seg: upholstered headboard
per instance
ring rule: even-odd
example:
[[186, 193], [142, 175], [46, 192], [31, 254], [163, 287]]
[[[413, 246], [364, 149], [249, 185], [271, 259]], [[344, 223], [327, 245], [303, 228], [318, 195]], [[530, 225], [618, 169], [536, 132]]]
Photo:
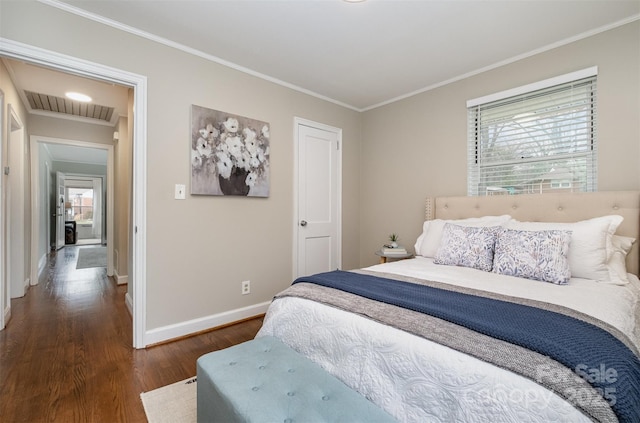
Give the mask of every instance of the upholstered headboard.
[[[515, 219], [522, 221], [561, 222], [572, 222], [612, 214], [621, 215], [624, 219], [615, 234], [633, 237], [639, 240], [640, 222], [640, 191], [612, 191], [610, 192], [531, 194], [525, 195], [506, 195], [471, 197], [445, 197], [427, 198], [425, 212], [426, 220], [437, 219], [457, 219], [490, 215], [498, 215], [509, 214]], [[640, 264], [638, 242], [636, 242], [627, 258], [627, 268], [629, 272], [638, 275]]]

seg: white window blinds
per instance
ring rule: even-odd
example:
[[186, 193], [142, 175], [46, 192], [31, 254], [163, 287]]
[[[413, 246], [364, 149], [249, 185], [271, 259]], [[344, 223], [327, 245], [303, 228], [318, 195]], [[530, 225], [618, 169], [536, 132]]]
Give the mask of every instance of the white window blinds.
[[470, 101], [468, 105], [468, 195], [486, 195], [555, 192], [560, 191], [596, 191], [596, 74], [589, 76], [486, 102]]

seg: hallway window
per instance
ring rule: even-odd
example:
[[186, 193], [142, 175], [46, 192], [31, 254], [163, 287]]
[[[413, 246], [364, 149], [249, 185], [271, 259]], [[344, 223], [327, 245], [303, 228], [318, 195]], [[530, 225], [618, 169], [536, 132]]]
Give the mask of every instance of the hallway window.
[[93, 223], [93, 189], [83, 188], [76, 188], [68, 187], [67, 198], [71, 205], [71, 211], [72, 219], [78, 223], [86, 223], [90, 224]]

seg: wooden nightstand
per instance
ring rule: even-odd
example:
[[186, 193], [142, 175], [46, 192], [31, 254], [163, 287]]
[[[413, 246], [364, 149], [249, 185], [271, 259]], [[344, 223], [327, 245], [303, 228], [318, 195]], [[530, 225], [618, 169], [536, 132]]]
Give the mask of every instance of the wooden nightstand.
[[383, 250], [379, 250], [375, 252], [375, 254], [380, 257], [380, 264], [386, 263], [389, 260], [399, 260], [411, 258], [413, 257], [413, 253], [408, 252], [405, 254], [386, 254], [381, 251]]

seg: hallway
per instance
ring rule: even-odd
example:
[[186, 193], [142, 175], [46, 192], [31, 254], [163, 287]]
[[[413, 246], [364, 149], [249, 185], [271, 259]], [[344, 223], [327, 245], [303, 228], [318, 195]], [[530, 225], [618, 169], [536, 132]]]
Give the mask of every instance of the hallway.
[[139, 394], [195, 375], [197, 358], [205, 353], [230, 346], [253, 338], [262, 323], [262, 318], [253, 320], [178, 341], [142, 350], [132, 349], [132, 323], [124, 301], [127, 285], [117, 286], [111, 278], [107, 277], [105, 268], [76, 269], [79, 246], [68, 246], [52, 253], [38, 285], [31, 287], [25, 297], [12, 300], [12, 315], [5, 330], [0, 332], [0, 421], [5, 422], [66, 422], [71, 421], [94, 422], [146, 422]]

